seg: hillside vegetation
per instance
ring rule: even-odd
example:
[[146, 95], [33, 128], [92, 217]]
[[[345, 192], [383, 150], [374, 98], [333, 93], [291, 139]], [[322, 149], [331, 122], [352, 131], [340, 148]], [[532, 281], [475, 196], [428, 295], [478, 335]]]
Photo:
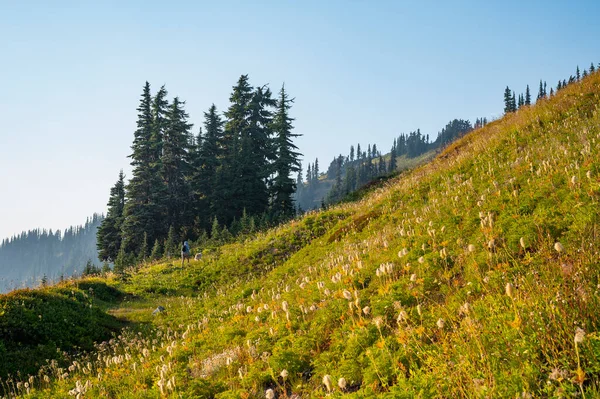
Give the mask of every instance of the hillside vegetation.
[[[63, 355], [71, 364], [50, 363], [37, 374], [6, 378], [1, 382], [10, 395], [37, 398], [91, 397], [118, 398], [252, 398], [347, 397], [432, 398], [597, 397], [600, 393], [599, 287], [600, 113], [600, 74], [595, 73], [534, 106], [525, 107], [463, 137], [429, 163], [390, 180], [358, 200], [307, 216], [243, 242], [226, 245], [206, 253], [203, 260], [181, 267], [177, 261], [144, 266], [123, 281], [108, 277], [104, 282], [128, 295], [112, 302], [110, 316], [129, 322], [131, 326], [87, 355]], [[159, 305], [167, 310], [154, 316], [150, 313]]]

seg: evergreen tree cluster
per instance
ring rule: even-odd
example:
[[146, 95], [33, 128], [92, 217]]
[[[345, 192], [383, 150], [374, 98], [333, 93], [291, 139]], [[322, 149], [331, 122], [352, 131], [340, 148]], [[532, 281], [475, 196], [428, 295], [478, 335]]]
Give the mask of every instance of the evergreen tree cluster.
[[93, 267], [98, 267], [96, 244], [96, 232], [103, 220], [103, 215], [94, 214], [91, 218], [87, 219], [84, 225], [71, 227], [62, 231], [36, 229], [25, 232], [3, 240], [0, 244], [0, 292], [23, 286], [32, 287], [44, 281], [55, 280], [83, 272], [84, 266], [88, 261]]
[[[531, 95], [529, 85], [527, 85], [525, 94], [519, 94], [518, 99], [515, 96], [515, 92], [513, 91], [507, 86], [504, 92], [504, 113], [510, 113], [515, 112], [522, 107], [531, 105]], [[569, 79], [559, 80], [556, 89], [557, 92], [565, 87], [569, 84], [579, 81], [590, 74], [595, 72], [597, 69], [592, 62], [588, 70], [584, 69], [582, 73], [578, 65], [576, 69], [575, 75], [570, 75]], [[555, 95], [555, 90], [551, 87], [548, 93], [546, 81], [540, 80], [536, 101]], [[600, 68], [600, 62], [597, 67]]]
[[293, 140], [300, 135], [293, 132], [293, 119], [290, 112], [294, 99], [290, 98], [284, 85], [275, 99], [268, 85], [256, 87], [250, 85], [248, 75], [242, 75], [232, 90], [229, 108], [221, 115], [213, 103], [204, 114], [204, 125], [194, 136], [184, 102], [177, 97], [168, 102], [166, 87], [161, 87], [153, 96], [148, 81], [144, 86], [138, 109], [138, 118], [131, 152], [132, 178], [126, 183], [122, 171], [110, 193], [107, 216], [98, 230], [98, 250], [101, 261], [114, 262], [118, 271], [137, 262], [177, 254], [182, 240], [227, 239], [233, 235], [291, 218], [296, 214], [292, 196], [296, 189], [296, 180], [291, 176], [300, 170], [299, 154]]

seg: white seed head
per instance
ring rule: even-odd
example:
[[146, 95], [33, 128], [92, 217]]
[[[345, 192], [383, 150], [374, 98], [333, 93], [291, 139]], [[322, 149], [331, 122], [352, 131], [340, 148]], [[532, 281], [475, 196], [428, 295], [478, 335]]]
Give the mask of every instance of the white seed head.
[[265, 393], [265, 395], [266, 399], [273, 399], [275, 398], [275, 394], [273, 390], [274, 389], [267, 389]]
[[286, 379], [288, 376], [288, 371], [285, 369], [281, 371], [280, 376], [284, 379]]
[[440, 318], [439, 318], [436, 323], [436, 324], [439, 329], [443, 329], [445, 325], [445, 323], [444, 319]]
[[475, 250], [475, 246], [473, 244], [469, 244], [468, 247], [468, 251], [470, 252], [474, 252]]
[[288, 305], [287, 301], [283, 301], [282, 304], [282, 308], [284, 312], [287, 312], [288, 310]]
[[574, 341], [577, 344], [581, 343], [584, 341], [585, 337], [585, 331], [582, 329], [578, 327], [575, 334]]
[[411, 273], [410, 280], [412, 282], [416, 282], [417, 280], [417, 276], [414, 272], [412, 275]]
[[343, 290], [343, 294], [344, 298], [348, 300], [352, 300], [352, 296], [351, 292], [347, 290]]
[[525, 241], [523, 237], [521, 237], [519, 241], [520, 244], [523, 249], [526, 249], [526, 245]]
[[563, 246], [560, 242], [556, 242], [554, 245], [554, 249], [558, 252], [560, 253], [564, 251], [564, 247]]
[[423, 256], [421, 256], [420, 258], [419, 256], [418, 262], [422, 264], [426, 261], [425, 260]]
[[508, 297], [513, 298], [514, 292], [514, 288], [513, 284], [509, 282], [509, 283], [506, 284], [505, 288], [505, 292]]
[[323, 383], [326, 387], [329, 393], [330, 392], [332, 391], [332, 379], [330, 375], [325, 375], [322, 381]]
[[338, 379], [338, 387], [342, 390], [344, 390], [346, 388], [347, 384], [346, 379], [342, 377]]
[[399, 323], [407, 320], [408, 318], [408, 317], [407, 313], [403, 310], [401, 310], [397, 318], [397, 322]]
[[362, 309], [362, 310], [365, 315], [369, 315], [371, 310], [369, 306], [367, 306]]

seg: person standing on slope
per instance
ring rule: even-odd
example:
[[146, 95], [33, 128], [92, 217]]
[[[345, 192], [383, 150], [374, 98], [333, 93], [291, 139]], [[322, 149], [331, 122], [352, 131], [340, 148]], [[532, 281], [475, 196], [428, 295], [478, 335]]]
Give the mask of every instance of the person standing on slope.
[[191, 255], [190, 254], [190, 247], [188, 241], [184, 241], [181, 252], [182, 263], [182, 267], [184, 266], [184, 262], [186, 258], [188, 261], [188, 266], [189, 264]]

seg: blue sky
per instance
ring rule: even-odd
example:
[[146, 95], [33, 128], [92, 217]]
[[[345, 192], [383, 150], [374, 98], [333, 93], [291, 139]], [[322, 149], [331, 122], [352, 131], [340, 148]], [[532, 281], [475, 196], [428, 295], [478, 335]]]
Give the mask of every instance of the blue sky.
[[128, 156], [134, 131], [137, 105], [143, 84], [148, 79], [154, 90], [165, 83], [170, 95], [184, 99], [196, 133], [203, 113], [214, 102], [221, 112], [227, 107], [231, 87], [241, 74], [249, 74], [252, 85], [269, 84], [276, 92], [283, 82], [296, 101], [292, 114], [296, 119], [296, 132], [305, 135], [296, 141], [307, 162], [319, 158], [322, 170], [338, 152], [347, 152], [351, 144], [375, 143], [386, 152], [395, 136], [419, 128], [433, 138], [450, 119], [501, 116], [503, 88], [507, 85], [519, 92], [529, 83], [535, 93], [540, 77], [552, 85], [574, 73], [576, 65], [587, 68], [591, 62], [600, 63], [599, 25], [600, 1], [503, 1], [498, 5], [480, 1], [435, 2], [431, 1], [248, 1], [190, 2], [138, 1], [11, 2], [0, 0], [0, 74], [3, 83], [0, 92], [0, 238], [35, 227], [58, 229], [81, 223], [94, 212], [105, 212], [109, 191], [122, 167], [129, 174]]

